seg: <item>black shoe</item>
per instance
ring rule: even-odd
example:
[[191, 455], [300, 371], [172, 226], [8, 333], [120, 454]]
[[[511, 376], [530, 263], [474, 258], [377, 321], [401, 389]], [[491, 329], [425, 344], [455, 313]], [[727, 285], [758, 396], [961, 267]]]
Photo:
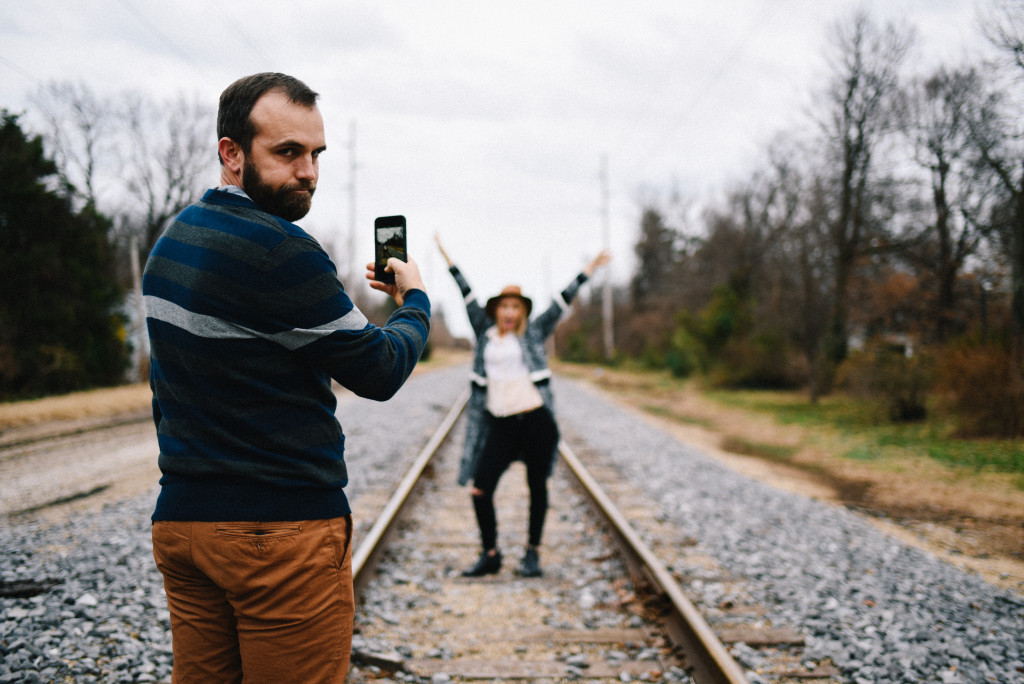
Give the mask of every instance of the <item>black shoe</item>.
[[539, 577], [543, 574], [539, 566], [539, 555], [537, 550], [531, 547], [527, 549], [522, 559], [521, 566], [519, 574], [524, 577]]
[[467, 577], [477, 577], [485, 575], [498, 573], [501, 567], [502, 557], [500, 551], [496, 552], [492, 555], [485, 550], [476, 562], [474, 566], [462, 572], [462, 576]]

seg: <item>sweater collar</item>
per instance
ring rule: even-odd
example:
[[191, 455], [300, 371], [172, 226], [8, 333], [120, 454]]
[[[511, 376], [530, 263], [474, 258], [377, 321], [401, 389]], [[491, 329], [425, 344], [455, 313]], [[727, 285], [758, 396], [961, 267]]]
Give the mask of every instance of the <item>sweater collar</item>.
[[203, 200], [218, 203], [239, 206], [245, 206], [259, 208], [251, 198], [236, 186], [224, 186], [219, 188], [214, 188], [208, 189], [204, 195]]
[[244, 190], [240, 187], [236, 185], [224, 185], [217, 188], [218, 191], [227, 193], [248, 199], [252, 200], [251, 199]]

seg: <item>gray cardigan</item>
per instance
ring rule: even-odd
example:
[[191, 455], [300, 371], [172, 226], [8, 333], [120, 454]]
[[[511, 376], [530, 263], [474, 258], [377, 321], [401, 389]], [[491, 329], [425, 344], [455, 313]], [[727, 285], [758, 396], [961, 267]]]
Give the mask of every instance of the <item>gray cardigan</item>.
[[[456, 282], [465, 301], [468, 315], [476, 340], [474, 361], [470, 376], [471, 384], [471, 393], [467, 408], [467, 429], [464, 450], [460, 466], [458, 482], [462, 485], [469, 483], [474, 477], [479, 459], [487, 439], [487, 422], [485, 416], [487, 380], [484, 362], [484, 349], [488, 341], [487, 331], [494, 325], [483, 306], [476, 300], [467, 281], [455, 265], [449, 269]], [[519, 339], [526, 365], [547, 409], [553, 411], [553, 397], [550, 387], [551, 373], [544, 344], [577, 294], [581, 285], [586, 282], [587, 276], [581, 272], [554, 300], [548, 308], [528, 322], [525, 333]], [[553, 449], [550, 460], [549, 475], [553, 467], [557, 451]]]

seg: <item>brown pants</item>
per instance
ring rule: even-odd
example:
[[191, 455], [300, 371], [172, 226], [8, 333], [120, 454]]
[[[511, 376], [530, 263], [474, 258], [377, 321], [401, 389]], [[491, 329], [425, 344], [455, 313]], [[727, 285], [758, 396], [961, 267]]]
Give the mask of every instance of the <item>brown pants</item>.
[[352, 517], [337, 519], [270, 523], [155, 522], [152, 530], [154, 557], [163, 576], [171, 622], [174, 660], [172, 678], [173, 684], [210, 683], [278, 684], [282, 682], [343, 683], [348, 671], [353, 630], [354, 608], [351, 560]]

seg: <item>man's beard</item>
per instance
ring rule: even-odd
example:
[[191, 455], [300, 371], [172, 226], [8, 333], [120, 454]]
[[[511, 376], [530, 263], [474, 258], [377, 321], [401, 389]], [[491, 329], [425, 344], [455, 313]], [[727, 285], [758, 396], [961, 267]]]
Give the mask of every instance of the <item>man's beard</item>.
[[[302, 181], [296, 184], [288, 184], [276, 189], [264, 183], [258, 169], [247, 156], [244, 162], [242, 177], [242, 189], [262, 210], [291, 222], [301, 219], [308, 213], [311, 207], [311, 200], [315, 190], [315, 183], [311, 181]], [[307, 190], [309, 194], [297, 192], [299, 190]]]

